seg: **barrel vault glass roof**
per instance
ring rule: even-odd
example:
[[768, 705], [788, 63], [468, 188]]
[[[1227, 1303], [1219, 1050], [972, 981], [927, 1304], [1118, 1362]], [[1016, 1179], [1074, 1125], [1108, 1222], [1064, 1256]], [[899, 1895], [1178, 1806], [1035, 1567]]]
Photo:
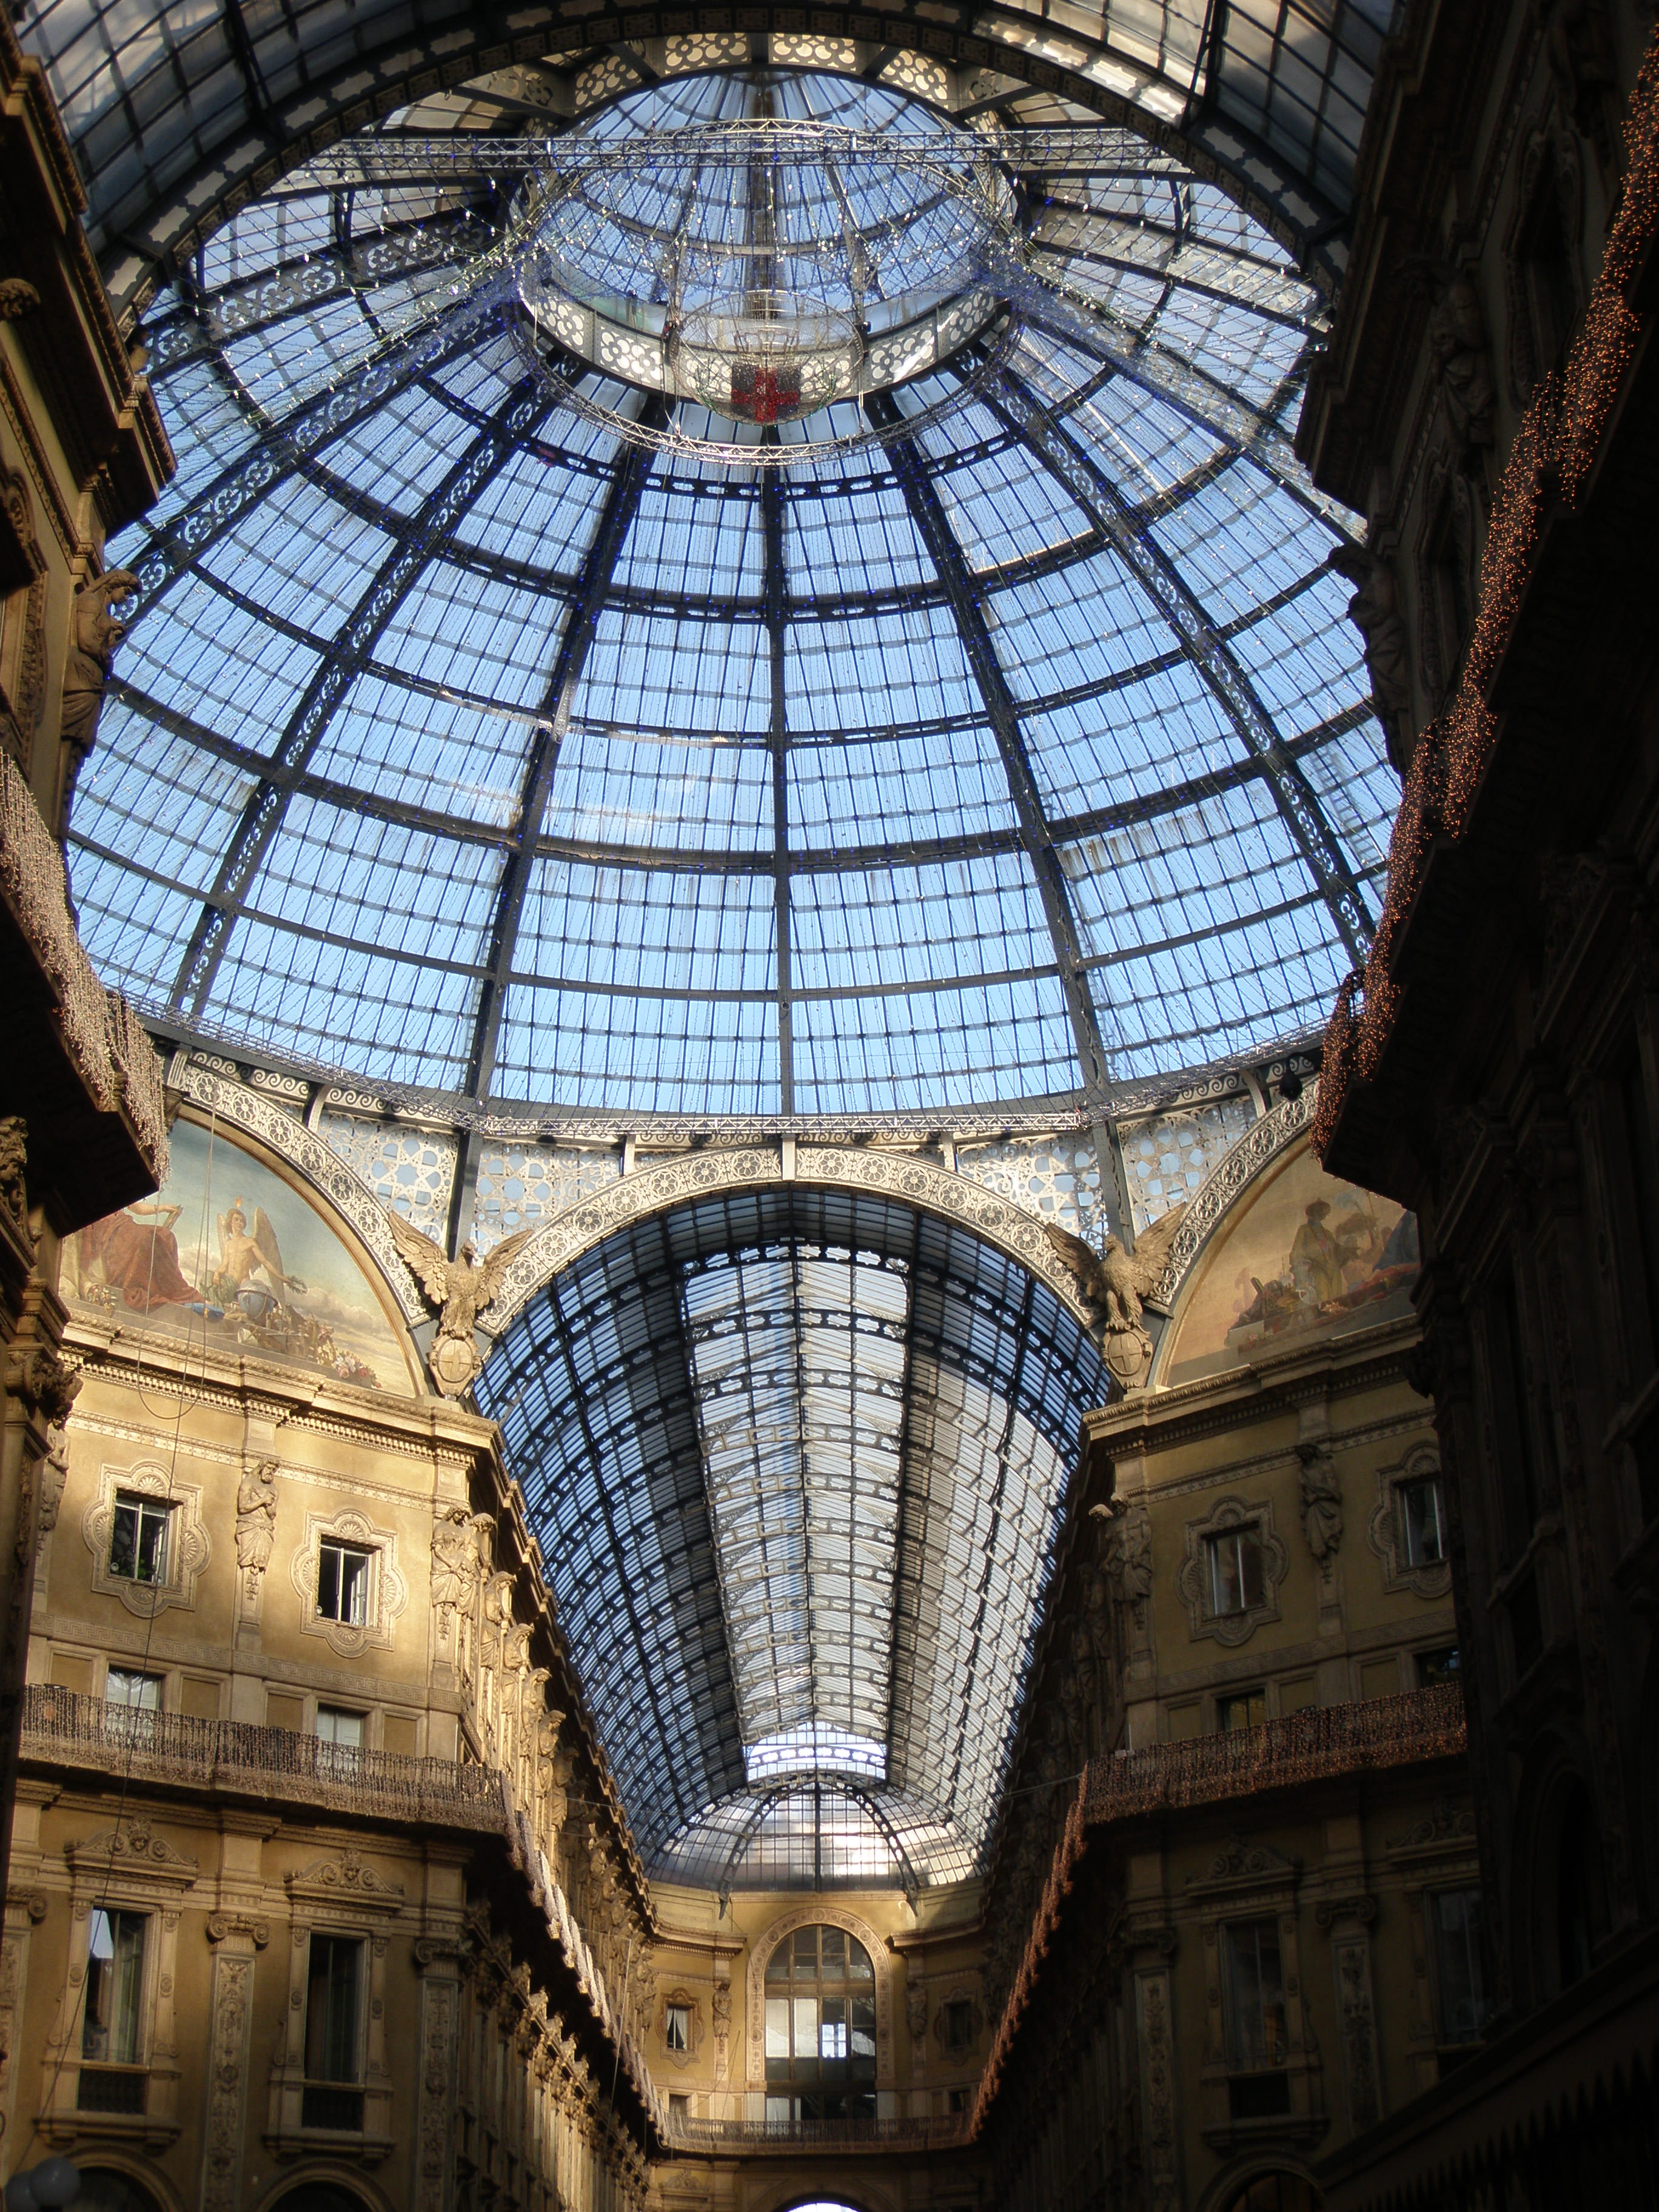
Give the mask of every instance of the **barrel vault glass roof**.
[[[1315, 1025], [1365, 941], [1394, 795], [1332, 552], [1345, 524], [1302, 478], [1288, 444], [1320, 302], [1272, 239], [1223, 193], [1127, 132], [1103, 134], [1091, 173], [1018, 184], [1029, 289], [1012, 323], [863, 405], [881, 439], [781, 467], [721, 467], [575, 414], [503, 311], [472, 312], [469, 275], [501, 224], [500, 191], [414, 187], [280, 192], [244, 209], [195, 255], [154, 311], [152, 375], [181, 466], [150, 522], [111, 549], [141, 580], [135, 617], [73, 812], [71, 866], [83, 932], [101, 968], [173, 1033], [253, 1042], [296, 1063], [453, 1100], [695, 1115], [854, 1113], [1060, 1099], [1265, 1048]], [[750, 111], [759, 72], [690, 75], [612, 103], [603, 130], [684, 125]], [[769, 72], [774, 112], [905, 130], [918, 104], [854, 77]], [[665, 404], [573, 361], [561, 372], [577, 395], [661, 426]]]
[[1107, 1395], [1096, 1347], [1049, 1291], [971, 1234], [884, 1199], [786, 1188], [701, 1201], [617, 1234], [553, 1281], [518, 1317], [489, 1362], [480, 1395], [501, 1427], [642, 1852], [659, 1874], [719, 1887], [893, 1884], [908, 1888], [969, 1875], [979, 1866], [1017, 1723], [1018, 1694], [1084, 1411]]

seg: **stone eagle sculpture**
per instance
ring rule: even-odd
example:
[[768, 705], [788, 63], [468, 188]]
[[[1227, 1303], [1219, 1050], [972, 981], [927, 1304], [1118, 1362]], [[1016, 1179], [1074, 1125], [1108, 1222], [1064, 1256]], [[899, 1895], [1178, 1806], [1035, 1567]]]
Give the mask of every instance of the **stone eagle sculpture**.
[[1127, 1388], [1138, 1379], [1151, 1356], [1152, 1340], [1141, 1325], [1142, 1301], [1153, 1296], [1167, 1264], [1170, 1249], [1187, 1209], [1184, 1203], [1173, 1207], [1139, 1233], [1133, 1253], [1127, 1252], [1116, 1237], [1109, 1235], [1100, 1253], [1074, 1234], [1051, 1223], [1043, 1224], [1055, 1249], [1075, 1276], [1085, 1298], [1096, 1310], [1103, 1323], [1103, 1350], [1109, 1369]]
[[427, 1361], [438, 1389], [447, 1397], [459, 1397], [470, 1387], [483, 1366], [472, 1335], [479, 1316], [493, 1304], [511, 1260], [536, 1232], [533, 1224], [498, 1243], [481, 1264], [471, 1240], [463, 1244], [459, 1257], [451, 1261], [438, 1244], [389, 1207], [387, 1216], [397, 1246], [438, 1316], [437, 1332]]

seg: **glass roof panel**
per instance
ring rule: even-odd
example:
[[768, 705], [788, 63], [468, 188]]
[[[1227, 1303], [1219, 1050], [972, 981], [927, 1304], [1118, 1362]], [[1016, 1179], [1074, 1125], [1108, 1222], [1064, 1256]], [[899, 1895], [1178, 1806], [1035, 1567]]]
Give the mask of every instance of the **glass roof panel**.
[[[1194, 1060], [1293, 1035], [1353, 963], [1356, 922], [1337, 893], [1376, 867], [1390, 793], [1358, 646], [1326, 562], [1340, 532], [1273, 429], [1241, 456], [1240, 391], [1290, 392], [1319, 303], [1283, 248], [1218, 193], [1133, 141], [1045, 211], [984, 207], [874, 151], [951, 129], [903, 94], [818, 74], [692, 74], [619, 99], [580, 125], [564, 260], [614, 323], [551, 341], [501, 277], [543, 237], [535, 196], [461, 214], [430, 185], [281, 198], [245, 208], [163, 305], [155, 384], [185, 450], [186, 488], [166, 517], [111, 548], [142, 580], [108, 719], [112, 781], [89, 775], [71, 824], [72, 867], [97, 866], [101, 957], [177, 1030], [261, 1040], [313, 1066], [496, 1103], [701, 1114], [860, 1111], [1079, 1097], [1099, 1030], [1111, 1081]], [[910, 382], [868, 384], [774, 424], [765, 368], [732, 419], [679, 391], [668, 329], [685, 239], [715, 235], [775, 305], [830, 256], [873, 318], [926, 293], [929, 226], [979, 223], [1010, 304], [976, 333], [970, 319]], [[737, 163], [641, 155], [640, 135], [718, 116], [757, 127], [834, 116], [867, 135], [846, 159]], [[1008, 275], [997, 224], [1044, 226], [1043, 266], [1102, 287], [1121, 360], [1096, 355], [1036, 281]], [[241, 814], [259, 762], [273, 766], [274, 836], [252, 845]], [[204, 907], [187, 929], [150, 881], [158, 849]], [[129, 793], [118, 770], [149, 748], [166, 763], [155, 793]], [[1341, 752], [1301, 771], [1295, 748], [1341, 721]], [[242, 891], [206, 912], [222, 867]], [[637, 265], [639, 298], [604, 292]], [[429, 975], [437, 1018], [410, 1014]]]
[[1026, 1656], [1039, 1614], [1081, 1413], [1108, 1387], [1097, 1352], [1067, 1311], [1013, 1263], [961, 1229], [866, 1195], [778, 1188], [692, 1204], [617, 1233], [538, 1292], [501, 1338], [479, 1388], [500, 1421], [605, 1739], [647, 1862], [671, 1878], [744, 1883], [890, 1881], [907, 1887], [963, 1877], [977, 1866], [1011, 1752]]

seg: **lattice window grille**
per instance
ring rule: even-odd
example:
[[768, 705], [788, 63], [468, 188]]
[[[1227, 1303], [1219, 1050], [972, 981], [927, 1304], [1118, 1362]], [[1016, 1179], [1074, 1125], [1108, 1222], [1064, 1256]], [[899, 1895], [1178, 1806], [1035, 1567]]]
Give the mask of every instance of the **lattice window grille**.
[[620, 1149], [515, 1144], [485, 1147], [481, 1154], [475, 1204], [473, 1236], [481, 1253], [520, 1229], [545, 1220], [583, 1201], [620, 1176]]
[[1242, 1137], [1255, 1118], [1249, 1096], [1241, 1093], [1173, 1113], [1157, 1115], [1121, 1131], [1120, 1135], [1131, 1215], [1137, 1231], [1175, 1206], [1192, 1199], [1226, 1152]]
[[881, 72], [881, 81], [940, 106], [949, 105], [950, 75], [943, 64], [906, 52], [894, 58]]
[[331, 1150], [375, 1193], [383, 1204], [392, 1206], [423, 1234], [447, 1243], [448, 1215], [458, 1152], [456, 1138], [422, 1130], [367, 1121], [353, 1115], [324, 1113], [319, 1131]]
[[1085, 1134], [1062, 1134], [1034, 1139], [1000, 1139], [957, 1150], [957, 1172], [1039, 1217], [1097, 1243], [1102, 1204], [1099, 1166], [1092, 1139]]

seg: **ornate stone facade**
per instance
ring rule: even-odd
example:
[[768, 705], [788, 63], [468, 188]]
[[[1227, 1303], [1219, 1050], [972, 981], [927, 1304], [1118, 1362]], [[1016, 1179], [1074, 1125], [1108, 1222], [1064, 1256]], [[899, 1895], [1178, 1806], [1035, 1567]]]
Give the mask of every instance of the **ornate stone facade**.
[[[1336, 1007], [1327, 1038], [1316, 1134], [1328, 1167], [1414, 1208], [1421, 1224], [1422, 1386], [1434, 1389], [1437, 1438], [1377, 1471], [1367, 1540], [1395, 1588], [1450, 1589], [1467, 1687], [1478, 1840], [1497, 2019], [1490, 2050], [1326, 2167], [1330, 2203], [1349, 2212], [1431, 2201], [1452, 2212], [1500, 2201], [1528, 2210], [1643, 2189], [1650, 2165], [1659, 1909], [1659, 1797], [1650, 1782], [1659, 1695], [1659, 1097], [1652, 915], [1659, 869], [1653, 753], [1655, 542], [1646, 505], [1632, 495], [1659, 451], [1651, 275], [1659, 208], [1659, 50], [1646, 9], [1595, 0], [1589, 4], [1404, 9], [1368, 131], [1353, 267], [1299, 434], [1318, 481], [1369, 507], [1371, 544], [1396, 561], [1408, 635], [1404, 790], [1376, 943]], [[1413, 1557], [1401, 1508], [1415, 1475], [1433, 1474], [1445, 1492], [1444, 1547]]]

